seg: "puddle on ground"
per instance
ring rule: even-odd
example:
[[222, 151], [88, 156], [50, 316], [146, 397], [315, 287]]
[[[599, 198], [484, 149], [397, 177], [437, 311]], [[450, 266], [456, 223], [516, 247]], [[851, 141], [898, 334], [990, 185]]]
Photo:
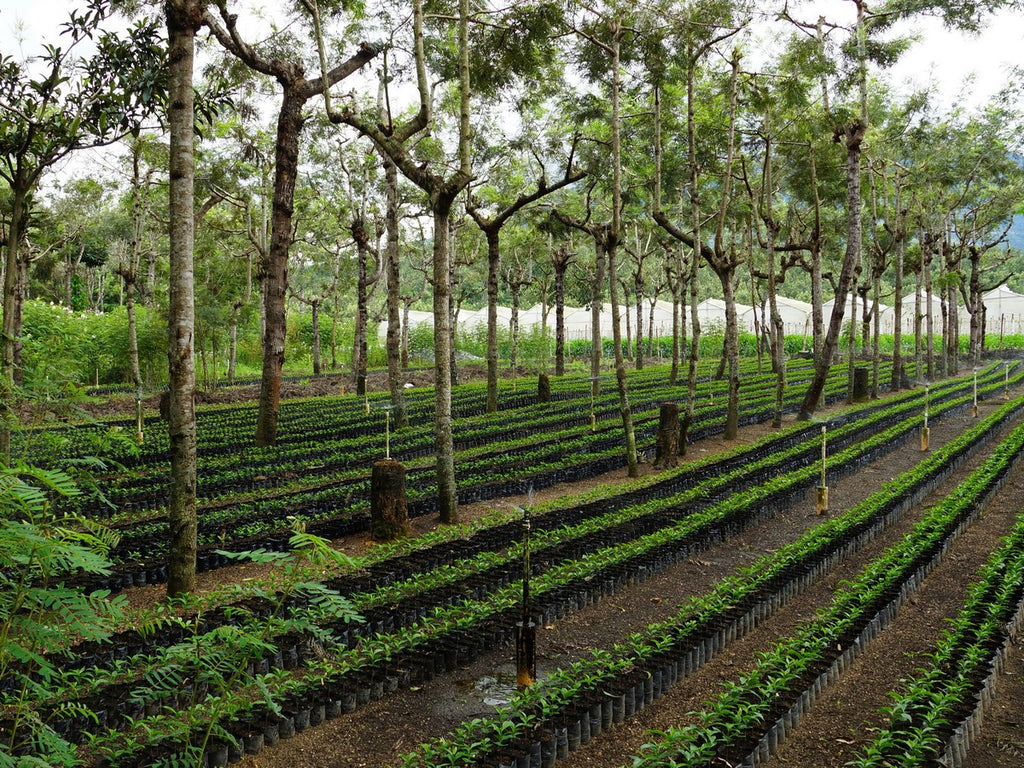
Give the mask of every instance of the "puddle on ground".
[[474, 692], [486, 706], [493, 707], [508, 704], [516, 693], [516, 684], [515, 675], [508, 675], [499, 673], [495, 675], [486, 675], [478, 679], [474, 685]]

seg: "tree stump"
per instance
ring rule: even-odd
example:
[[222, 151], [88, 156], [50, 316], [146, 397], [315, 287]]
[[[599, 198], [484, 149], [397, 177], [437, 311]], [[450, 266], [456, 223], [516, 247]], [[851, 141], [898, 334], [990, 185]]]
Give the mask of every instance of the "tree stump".
[[409, 532], [407, 502], [405, 481], [406, 471], [404, 465], [393, 459], [385, 459], [374, 462], [371, 475], [371, 538], [376, 541], [389, 541], [406, 536]]
[[674, 402], [665, 402], [661, 404], [655, 460], [653, 466], [657, 467], [672, 468], [677, 466], [679, 453], [679, 405]]
[[861, 402], [865, 402], [870, 399], [869, 390], [869, 370], [866, 368], [854, 368], [853, 393], [852, 400], [857, 403]]
[[539, 403], [545, 403], [550, 402], [551, 394], [550, 380], [548, 375], [544, 373], [540, 373], [538, 379], [538, 392], [537, 399]]

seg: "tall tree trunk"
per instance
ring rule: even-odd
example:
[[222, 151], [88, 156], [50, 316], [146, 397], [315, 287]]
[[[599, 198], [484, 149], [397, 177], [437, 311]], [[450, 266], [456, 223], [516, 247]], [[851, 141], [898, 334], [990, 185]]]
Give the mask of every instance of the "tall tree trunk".
[[498, 408], [498, 338], [497, 329], [498, 279], [500, 267], [500, 228], [488, 228], [484, 230], [487, 244], [487, 260], [488, 268], [486, 280], [487, 310], [487, 347], [486, 352], [487, 374], [487, 394], [486, 413], [495, 413]]
[[591, 371], [591, 390], [592, 396], [597, 397], [600, 393], [601, 362], [603, 355], [603, 340], [601, 326], [601, 313], [605, 267], [605, 251], [601, 243], [595, 242], [595, 272], [591, 295]]
[[232, 386], [235, 382], [237, 358], [237, 340], [239, 307], [236, 304], [232, 305], [231, 316], [229, 330], [229, 353], [227, 375], [228, 384]]
[[[799, 419], [809, 420], [816, 409], [821, 398], [831, 362], [837, 350], [845, 312], [845, 306], [854, 283], [856, 267], [860, 260], [862, 243], [860, 175], [861, 146], [867, 125], [859, 119], [846, 126], [842, 135], [846, 145], [847, 206], [848, 228], [846, 249], [835, 296], [835, 302], [826, 334], [823, 340], [821, 355], [815, 362], [815, 374], [800, 407]], [[855, 333], [851, 325], [851, 334]]]
[[353, 372], [356, 383], [356, 395], [366, 395], [368, 343], [367, 336], [368, 330], [368, 316], [369, 286], [376, 278], [371, 279], [368, 270], [368, 260], [370, 256], [369, 239], [362, 216], [357, 213], [351, 225], [351, 233], [357, 247], [357, 277], [356, 286], [357, 304], [354, 328], [353, 349]]
[[403, 329], [400, 325], [399, 314], [400, 297], [399, 222], [398, 169], [393, 161], [384, 154], [386, 205], [385, 227], [386, 231], [385, 257], [387, 280], [387, 311], [388, 321], [386, 343], [389, 393], [391, 398], [392, 414], [396, 430], [407, 428], [409, 424], [403, 384], [401, 380], [402, 357], [401, 336]]
[[288, 256], [291, 243], [294, 193], [297, 177], [299, 138], [305, 119], [301, 111], [306, 99], [297, 95], [293, 88], [285, 86], [277, 126], [277, 141], [275, 155], [275, 178], [272, 211], [271, 242], [263, 272], [265, 327], [263, 335], [263, 359], [256, 434], [256, 446], [262, 447], [275, 444], [280, 404], [280, 386], [285, 354], [287, 274]]
[[456, 275], [455, 258], [451, 256], [455, 247], [455, 228], [449, 215], [448, 240], [448, 251], [449, 255], [448, 270], [448, 302], [447, 309], [449, 317], [450, 340], [449, 347], [449, 363], [450, 385], [454, 387], [458, 384], [457, 349], [458, 320], [459, 308], [455, 295]]
[[340, 309], [340, 300], [337, 290], [333, 290], [332, 295], [330, 353], [330, 369], [334, 371], [338, 370], [338, 333]]
[[934, 356], [934, 323], [933, 302], [931, 260], [930, 252], [922, 267], [924, 276], [925, 298], [926, 303], [925, 312], [926, 340], [926, 365], [928, 378], [933, 381], [936, 375]]
[[401, 365], [403, 370], [407, 369], [409, 365], [409, 328], [411, 304], [411, 300], [403, 300], [403, 311], [401, 331]]
[[[894, 392], [901, 388], [904, 377], [904, 364], [902, 346], [902, 302], [904, 286], [904, 270], [906, 235], [906, 227], [903, 214], [899, 209], [899, 195], [897, 191], [897, 203], [894, 264], [894, 287], [895, 291], [893, 341], [893, 365], [890, 383], [890, 389]], [[914, 375], [920, 375], [918, 370]]]
[[617, 284], [618, 282], [616, 257], [618, 244], [621, 236], [622, 182], [620, 92], [620, 42], [623, 28], [621, 18], [617, 15], [613, 22], [612, 61], [612, 114], [611, 137], [612, 161], [612, 192], [613, 196], [611, 230], [609, 234], [607, 252], [616, 372], [620, 411], [624, 433], [628, 477], [639, 477], [639, 472], [632, 416], [628, 396], [626, 372], [622, 351]]
[[17, 411], [14, 407], [14, 386], [17, 380], [16, 367], [16, 347], [19, 335], [18, 318], [23, 297], [23, 286], [20, 279], [22, 255], [21, 250], [24, 229], [28, 213], [28, 194], [16, 183], [12, 189], [11, 206], [11, 218], [7, 235], [3, 301], [2, 346], [0, 350], [0, 458], [8, 467], [11, 462], [11, 430], [18, 418]]
[[857, 301], [856, 286], [857, 280], [855, 267], [855, 273], [853, 289], [849, 295], [844, 294], [842, 298], [843, 302], [849, 301], [851, 312], [849, 328], [847, 372], [847, 403], [853, 403], [857, 336]]
[[451, 350], [452, 342], [451, 315], [449, 303], [452, 289], [448, 229], [452, 201], [433, 204], [434, 231], [433, 246], [434, 381], [435, 393], [435, 445], [438, 492], [438, 504], [441, 521], [445, 523], [458, 523], [457, 490], [455, 483], [451, 417]]
[[690, 288], [689, 301], [691, 334], [688, 361], [687, 388], [687, 399], [684, 417], [681, 424], [679, 443], [679, 452], [685, 456], [689, 443], [689, 432], [694, 417], [697, 393], [697, 371], [701, 330], [698, 307], [699, 303], [699, 285], [698, 281], [699, 267], [702, 259], [700, 234], [701, 216], [699, 188], [699, 169], [696, 152], [695, 91], [695, 61], [693, 43], [689, 41], [687, 51], [687, 146], [690, 189], [691, 243], [693, 250], [690, 263], [689, 284]]
[[517, 375], [518, 362], [519, 332], [519, 300], [521, 287], [521, 283], [515, 282], [510, 287], [512, 295], [512, 302], [510, 322], [510, 334], [511, 338], [510, 351], [510, 364], [514, 379]]
[[881, 276], [877, 273], [873, 278], [873, 304], [872, 313], [873, 323], [872, 356], [873, 361], [871, 395], [872, 399], [877, 399], [879, 395], [880, 349], [880, 304]]
[[766, 224], [767, 236], [768, 279], [767, 286], [769, 315], [768, 322], [770, 330], [769, 336], [773, 370], [776, 376], [776, 395], [773, 413], [772, 426], [777, 429], [781, 427], [786, 383], [786, 363], [784, 326], [778, 307], [776, 257], [775, 249], [779, 228], [773, 213], [774, 187], [772, 156], [772, 140], [770, 132], [770, 113], [766, 112], [765, 124], [766, 130], [762, 198], [765, 202], [761, 215]]
[[144, 211], [140, 167], [141, 143], [136, 139], [131, 145], [132, 157], [132, 237], [129, 245], [128, 262], [120, 273], [124, 280], [125, 290], [125, 301], [128, 326], [129, 365], [133, 383], [138, 391], [142, 386], [139, 358], [136, 311], [136, 299], [138, 275], [141, 259]]
[[556, 323], [555, 358], [555, 375], [560, 376], [565, 375], [565, 349], [566, 335], [564, 319], [565, 313], [565, 275], [572, 256], [572, 251], [567, 247], [563, 246], [557, 252], [553, 252], [552, 257], [554, 272]]
[[194, 106], [193, 83], [194, 39], [201, 19], [199, 3], [192, 0], [168, 0], [165, 6], [167, 19], [169, 75], [168, 123], [170, 138], [169, 226], [170, 248], [168, 335], [169, 381], [170, 492], [167, 511], [170, 528], [170, 542], [167, 592], [172, 596], [194, 591], [197, 536], [196, 500], [196, 452], [194, 339], [195, 325], [193, 265], [195, 220], [194, 207]]
[[638, 270], [635, 280], [634, 290], [635, 294], [634, 298], [635, 302], [636, 322], [635, 347], [635, 366], [636, 370], [642, 370], [644, 363], [644, 352], [642, 347], [644, 335], [643, 332], [643, 279]]
[[130, 373], [134, 387], [138, 390], [142, 388], [142, 381], [140, 369], [138, 343], [135, 297], [136, 292], [135, 281], [126, 279], [126, 309], [128, 324], [128, 337]]
[[735, 297], [734, 274], [731, 270], [719, 274], [725, 303], [726, 323], [723, 356], [727, 363], [728, 379], [728, 402], [726, 422], [724, 432], [725, 439], [735, 439], [738, 434], [739, 418], [739, 367], [738, 326]]
[[320, 299], [313, 299], [310, 303], [311, 313], [312, 335], [312, 352], [313, 376], [320, 376], [322, 372], [320, 347], [321, 345], [320, 320]]

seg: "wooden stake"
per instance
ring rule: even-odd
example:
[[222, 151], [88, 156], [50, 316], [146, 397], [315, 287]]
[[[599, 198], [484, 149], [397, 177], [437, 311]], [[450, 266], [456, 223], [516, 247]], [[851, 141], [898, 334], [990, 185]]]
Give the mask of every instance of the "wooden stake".
[[522, 590], [522, 619], [516, 626], [516, 652], [517, 686], [521, 689], [531, 686], [536, 680], [536, 625], [531, 619], [529, 582], [530, 574], [530, 519], [528, 511], [524, 509], [523, 520], [523, 567]]
[[973, 370], [973, 398], [972, 413], [974, 418], [978, 418], [979, 412], [978, 408], [977, 385], [977, 370], [976, 366]]
[[930, 432], [928, 424], [929, 408], [929, 388], [926, 384], [925, 390], [924, 413], [923, 424], [920, 436], [920, 451], [929, 451], [929, 444]]
[[817, 489], [816, 506], [816, 514], [821, 515], [828, 510], [828, 487], [826, 483], [827, 435], [827, 427], [822, 424], [821, 466], [820, 484]]
[[136, 438], [137, 442], [140, 446], [144, 444], [143, 420], [142, 403], [141, 392], [136, 397], [136, 411], [137, 431]]

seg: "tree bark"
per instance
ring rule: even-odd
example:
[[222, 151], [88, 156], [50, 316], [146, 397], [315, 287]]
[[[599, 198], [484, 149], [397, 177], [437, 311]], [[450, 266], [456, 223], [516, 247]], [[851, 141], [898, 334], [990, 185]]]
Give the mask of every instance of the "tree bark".
[[406, 471], [404, 465], [393, 459], [385, 459], [374, 462], [371, 473], [371, 539], [380, 542], [390, 541], [407, 536], [409, 532], [406, 489]]
[[616, 254], [621, 234], [622, 184], [620, 92], [620, 43], [623, 28], [621, 18], [617, 15], [613, 22], [612, 67], [612, 119], [611, 134], [612, 156], [612, 192], [613, 196], [611, 229], [609, 233], [607, 251], [613, 333], [613, 344], [615, 352], [616, 376], [620, 410], [624, 433], [628, 477], [639, 477], [634, 429], [628, 396], [626, 372], [622, 351], [617, 284]]
[[[495, 413], [498, 409], [498, 337], [497, 330], [498, 280], [500, 268], [500, 228], [488, 227], [483, 229], [486, 238], [488, 270], [486, 280], [487, 310], [487, 347], [486, 352], [487, 384], [486, 413]], [[476, 219], [479, 226], [480, 220]]]
[[321, 343], [320, 322], [320, 302], [317, 298], [310, 302], [311, 312], [312, 336], [312, 352], [313, 376], [320, 376], [322, 372], [320, 348]]
[[591, 388], [592, 396], [597, 397], [600, 393], [601, 362], [603, 355], [603, 340], [601, 326], [601, 313], [605, 267], [605, 252], [599, 243], [595, 243], [595, 272], [591, 295], [591, 362], [590, 369], [592, 383]]
[[451, 291], [450, 276], [448, 227], [452, 201], [440, 202], [432, 204], [434, 225], [433, 252], [434, 373], [435, 389], [435, 444], [438, 490], [438, 503], [441, 523], [458, 523], [457, 491], [455, 481], [451, 418], [451, 329], [449, 299]]
[[305, 120], [301, 109], [306, 100], [298, 95], [293, 87], [285, 86], [277, 126], [277, 140], [275, 154], [275, 175], [272, 211], [271, 242], [263, 268], [265, 329], [263, 335], [263, 359], [255, 444], [262, 447], [275, 444], [280, 404], [280, 385], [285, 353], [286, 327], [287, 263], [292, 236], [291, 224], [298, 163], [299, 136]]
[[21, 244], [28, 213], [28, 192], [16, 183], [12, 187], [10, 224], [8, 228], [4, 280], [2, 335], [2, 345], [0, 349], [0, 458], [8, 467], [11, 462], [11, 426], [18, 420], [17, 411], [14, 407], [14, 386], [16, 382], [16, 344], [19, 333], [18, 322], [19, 307], [23, 299], [22, 286], [19, 278], [21, 270]]
[[169, 0], [166, 4], [169, 73], [168, 124], [170, 137], [169, 226], [170, 249], [168, 357], [169, 361], [169, 386], [170, 490], [168, 508], [171, 541], [170, 546], [167, 591], [170, 596], [191, 592], [195, 587], [197, 532], [196, 503], [196, 431], [194, 406], [195, 386], [194, 339], [195, 325], [193, 262], [195, 222], [194, 207], [194, 105], [193, 82], [194, 38], [201, 21], [201, 4], [192, 0]]
[[560, 376], [565, 375], [565, 325], [564, 321], [565, 309], [565, 277], [567, 269], [573, 256], [571, 249], [564, 245], [556, 251], [552, 252], [552, 261], [554, 272], [556, 323], [555, 356], [555, 375]]
[[678, 465], [679, 411], [678, 403], [673, 402], [663, 402], [660, 407], [658, 435], [655, 459], [653, 463], [654, 467], [672, 468]]
[[386, 342], [389, 390], [391, 399], [392, 415], [396, 429], [408, 428], [409, 423], [404, 390], [401, 378], [402, 360], [401, 335], [405, 329], [400, 326], [399, 314], [400, 296], [399, 226], [398, 170], [391, 159], [383, 155], [385, 171], [386, 209], [385, 225], [386, 231], [385, 260], [387, 273], [387, 304], [388, 324]]
[[832, 361], [838, 346], [846, 305], [855, 276], [855, 270], [860, 258], [862, 241], [861, 228], [860, 160], [861, 156], [861, 146], [866, 130], [866, 124], [857, 119], [846, 126], [841, 137], [845, 141], [846, 155], [848, 235], [845, 254], [835, 295], [836, 299], [826, 334], [823, 340], [821, 355], [815, 362], [815, 374], [800, 407], [798, 419], [809, 420], [818, 406]]

